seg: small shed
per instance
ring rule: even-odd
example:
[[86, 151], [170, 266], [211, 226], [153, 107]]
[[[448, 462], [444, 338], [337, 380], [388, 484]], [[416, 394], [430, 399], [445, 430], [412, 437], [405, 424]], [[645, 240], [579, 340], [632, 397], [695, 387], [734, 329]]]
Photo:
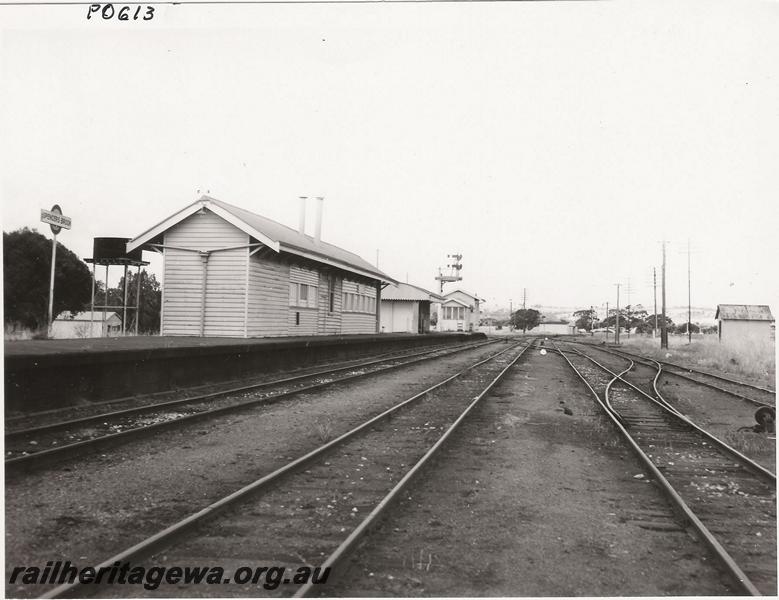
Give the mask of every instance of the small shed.
[[381, 292], [381, 331], [387, 333], [405, 332], [416, 333], [428, 333], [430, 329], [430, 323], [431, 303], [444, 301], [443, 297], [418, 286], [405, 283], [389, 284]]
[[437, 330], [442, 331], [472, 331], [478, 327], [481, 317], [480, 304], [483, 300], [474, 294], [458, 289], [444, 295], [441, 303], [437, 305], [438, 315]]
[[120, 335], [121, 329], [121, 319], [116, 312], [88, 311], [74, 313], [67, 311], [60, 314], [52, 323], [52, 337], [56, 339], [90, 338], [95, 337], [114, 337]]
[[718, 323], [719, 341], [730, 342], [771, 340], [772, 336], [774, 319], [768, 305], [719, 304], [715, 316]]

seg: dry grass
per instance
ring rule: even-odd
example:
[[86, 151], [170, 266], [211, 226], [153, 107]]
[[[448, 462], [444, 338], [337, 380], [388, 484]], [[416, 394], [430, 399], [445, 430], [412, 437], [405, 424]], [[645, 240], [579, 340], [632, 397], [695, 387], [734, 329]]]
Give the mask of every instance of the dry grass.
[[329, 442], [333, 437], [333, 426], [332, 419], [328, 416], [322, 416], [317, 418], [313, 425], [313, 435], [323, 444]]
[[749, 456], [764, 454], [769, 455], [774, 452], [774, 440], [765, 435], [747, 431], [740, 431], [738, 432], [730, 432], [725, 435], [725, 441], [731, 446], [737, 450]]
[[708, 369], [751, 380], [755, 383], [765, 385], [774, 385], [776, 372], [775, 345], [773, 341], [752, 341], [740, 343], [721, 344], [715, 335], [700, 336], [688, 344], [686, 336], [669, 336], [669, 350], [661, 350], [659, 346], [659, 338], [653, 339], [647, 336], [634, 336], [629, 339], [622, 337], [623, 346], [630, 351], [636, 351], [647, 356], [676, 363], [694, 368]]
[[608, 448], [619, 448], [624, 442], [621, 436], [610, 418], [601, 412], [586, 427], [582, 427], [581, 433], [587, 438], [596, 441], [601, 447]]

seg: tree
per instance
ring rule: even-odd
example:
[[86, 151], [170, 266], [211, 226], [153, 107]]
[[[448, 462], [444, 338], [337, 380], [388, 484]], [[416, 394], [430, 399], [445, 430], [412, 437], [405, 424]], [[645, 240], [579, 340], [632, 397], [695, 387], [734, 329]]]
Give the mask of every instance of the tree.
[[595, 321], [595, 311], [592, 309], [584, 309], [573, 312], [573, 316], [577, 318], [575, 325], [577, 329], [583, 329], [587, 331], [591, 331], [593, 322]]
[[[653, 333], [655, 326], [655, 314], [647, 315], [637, 326], [637, 333]], [[670, 318], [666, 316], [666, 325], [669, 331], [673, 331], [674, 327], [675, 327], [673, 322]], [[658, 313], [657, 318], [658, 328], [662, 327], [662, 315]]]
[[[161, 295], [161, 287], [155, 276], [141, 270], [141, 292], [138, 331], [145, 334], [158, 333], [160, 329]], [[135, 306], [138, 275], [128, 270], [128, 287], [127, 302], [128, 306]], [[117, 298], [116, 305], [122, 305], [124, 294], [124, 275], [119, 280], [117, 288], [109, 290], [109, 299]], [[125, 331], [134, 331], [136, 310], [128, 308], [128, 322]]]
[[[607, 327], [614, 328], [616, 325], [617, 309], [610, 309], [608, 312], [608, 316], [599, 323], [598, 327]], [[627, 315], [624, 309], [619, 309], [619, 319], [620, 327], [623, 327], [627, 319]]]
[[[678, 334], [688, 334], [688, 324], [686, 321], [676, 325], [672, 332]], [[690, 323], [690, 332], [696, 334], [701, 332], [700, 326], [694, 323]]]
[[[24, 228], [10, 233], [3, 232], [3, 263], [5, 323], [15, 323], [31, 329], [39, 329], [47, 325], [52, 243], [50, 239], [34, 230]], [[76, 312], [82, 311], [89, 302], [91, 294], [91, 276], [87, 265], [62, 244], [57, 243], [53, 312], [54, 316], [65, 310]]]
[[532, 329], [541, 323], [541, 313], [534, 309], [519, 309], [512, 314], [511, 318], [511, 322], [514, 328], [523, 330], [523, 333], [530, 329]]
[[[642, 333], [641, 329], [646, 326], [647, 319], [648, 319], [646, 310], [639, 304], [634, 307], [630, 305], [619, 309], [619, 323], [620, 329], [628, 329], [637, 328], [637, 332]], [[602, 321], [597, 325], [600, 327], [615, 327], [616, 323], [617, 309], [610, 309], [607, 318]]]
[[622, 315], [620, 321], [622, 326], [623, 326], [627, 329], [631, 329], [638, 326], [643, 323], [647, 316], [647, 312], [641, 304], [633, 306], [629, 305], [625, 307], [624, 314], [625, 312], [625, 320], [623, 324], [622, 319]]

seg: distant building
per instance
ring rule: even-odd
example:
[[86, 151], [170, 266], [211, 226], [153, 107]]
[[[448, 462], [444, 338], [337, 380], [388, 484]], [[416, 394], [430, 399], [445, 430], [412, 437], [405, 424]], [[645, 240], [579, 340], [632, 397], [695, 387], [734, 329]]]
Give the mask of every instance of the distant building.
[[745, 341], [753, 341], [772, 340], [774, 320], [768, 305], [749, 305], [719, 304], [715, 317], [718, 323], [719, 339], [724, 342]]
[[472, 331], [478, 327], [481, 318], [480, 303], [484, 300], [468, 292], [458, 289], [444, 295], [441, 303], [437, 305], [438, 318], [437, 331]]
[[542, 321], [537, 327], [533, 329], [533, 333], [556, 335], [576, 334], [576, 329], [574, 325], [564, 321]]
[[426, 333], [430, 331], [431, 303], [443, 301], [443, 297], [417, 286], [403, 283], [389, 285], [381, 291], [381, 331], [387, 333], [399, 332]]
[[52, 323], [52, 338], [63, 339], [120, 336], [122, 320], [116, 312], [88, 311], [73, 313], [67, 311], [60, 314]]
[[163, 256], [161, 335], [256, 337], [377, 333], [379, 329], [380, 292], [382, 284], [395, 281], [357, 255], [321, 240], [321, 200], [314, 236], [305, 235], [305, 205], [301, 206], [300, 226], [296, 230], [249, 211], [209, 197], [204, 196], [127, 242], [127, 252], [139, 248], [160, 252]]

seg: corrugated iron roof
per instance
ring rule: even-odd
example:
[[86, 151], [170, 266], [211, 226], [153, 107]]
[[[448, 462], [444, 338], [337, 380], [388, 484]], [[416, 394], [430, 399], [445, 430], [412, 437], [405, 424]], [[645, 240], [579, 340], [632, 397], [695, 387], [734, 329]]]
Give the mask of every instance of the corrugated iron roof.
[[415, 285], [404, 283], [392, 284], [383, 289], [381, 293], [381, 300], [408, 301], [443, 301], [443, 297]]
[[388, 282], [396, 281], [359, 256], [337, 246], [321, 241], [317, 242], [311, 237], [301, 233], [297, 230], [247, 210], [207, 196], [202, 196], [199, 200], [164, 220], [128, 242], [128, 250], [141, 246], [154, 240], [162, 233], [191, 214], [200, 207], [211, 208], [236, 226], [254, 237], [260, 236], [260, 241], [271, 247], [276, 251], [284, 251], [326, 263], [366, 276]]
[[443, 303], [442, 301], [442, 306], [446, 306], [450, 303], [454, 303], [460, 305], [464, 307], [469, 308], [472, 306], [456, 298], [452, 297], [453, 298], [444, 298]]
[[459, 288], [449, 292], [443, 295], [447, 298], [452, 295], [459, 292], [476, 300], [480, 302], [484, 302], [485, 300], [465, 290]]
[[774, 320], [768, 305], [721, 304], [720, 304], [719, 304], [715, 315], [715, 319], [732, 320], [745, 320], [770, 321]]

